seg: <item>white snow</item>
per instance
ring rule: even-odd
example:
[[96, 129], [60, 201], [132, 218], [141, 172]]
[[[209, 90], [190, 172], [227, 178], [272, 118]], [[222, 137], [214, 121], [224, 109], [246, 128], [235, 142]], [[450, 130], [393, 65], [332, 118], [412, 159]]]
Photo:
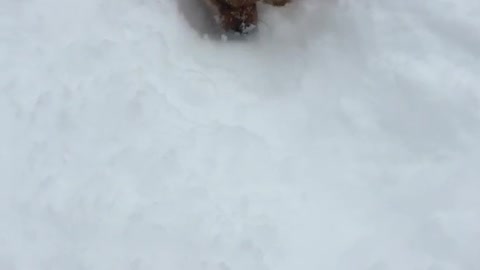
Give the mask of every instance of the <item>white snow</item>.
[[262, 20], [257, 34], [246, 40], [222, 40], [216, 33], [199, 3], [185, 0], [0, 0], [0, 270], [154, 270], [480, 270], [480, 0], [398, 0], [298, 0], [283, 9], [260, 5]]

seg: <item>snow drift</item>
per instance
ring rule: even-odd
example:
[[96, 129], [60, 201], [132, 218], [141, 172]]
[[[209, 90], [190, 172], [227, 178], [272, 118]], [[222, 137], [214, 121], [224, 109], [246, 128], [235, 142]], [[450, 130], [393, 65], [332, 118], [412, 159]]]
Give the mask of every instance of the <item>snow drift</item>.
[[301, 0], [280, 9], [262, 5], [259, 33], [245, 40], [223, 40], [210, 26], [210, 20], [197, 3], [186, 0], [31, 0], [25, 1], [1, 0], [0, 5], [0, 270], [60, 269], [128, 269], [289, 270], [293, 269], [384, 270], [476, 270], [480, 265], [480, 210], [478, 161], [480, 157], [479, 82], [480, 64], [480, 2], [472, 0], [412, 1], [353, 1]]

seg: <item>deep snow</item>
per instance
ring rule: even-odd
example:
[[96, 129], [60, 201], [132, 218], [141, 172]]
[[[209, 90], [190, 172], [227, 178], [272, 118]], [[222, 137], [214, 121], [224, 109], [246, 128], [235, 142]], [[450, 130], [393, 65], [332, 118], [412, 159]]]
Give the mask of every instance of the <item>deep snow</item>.
[[476, 270], [480, 269], [480, 106], [480, 1], [474, 0], [399, 1], [395, 0], [301, 0], [281, 9], [261, 5], [262, 22], [258, 34], [246, 40], [221, 41], [195, 0], [0, 0], [0, 270], [204, 269], [209, 270]]

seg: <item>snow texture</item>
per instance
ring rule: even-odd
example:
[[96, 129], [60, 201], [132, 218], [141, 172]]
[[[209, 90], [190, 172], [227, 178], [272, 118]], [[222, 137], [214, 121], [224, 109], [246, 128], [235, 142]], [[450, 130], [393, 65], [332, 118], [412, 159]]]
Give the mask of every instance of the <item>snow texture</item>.
[[281, 9], [260, 4], [261, 23], [256, 34], [244, 39], [227, 40], [219, 35], [199, 3], [191, 0], [0, 0], [0, 269], [5, 270], [319, 270], [480, 270], [480, 76], [480, 0], [298, 0]]

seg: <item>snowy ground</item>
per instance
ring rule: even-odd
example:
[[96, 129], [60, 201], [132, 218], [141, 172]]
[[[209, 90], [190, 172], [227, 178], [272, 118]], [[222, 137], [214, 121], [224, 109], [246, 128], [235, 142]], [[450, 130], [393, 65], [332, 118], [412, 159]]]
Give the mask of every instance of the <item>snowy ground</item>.
[[480, 2], [476, 0], [301, 0], [281, 9], [261, 5], [262, 22], [258, 35], [247, 40], [222, 42], [210, 29], [208, 20], [192, 0], [0, 0], [0, 270], [121, 270], [125, 269], [206, 270], [479, 270], [480, 266], [480, 76]]

